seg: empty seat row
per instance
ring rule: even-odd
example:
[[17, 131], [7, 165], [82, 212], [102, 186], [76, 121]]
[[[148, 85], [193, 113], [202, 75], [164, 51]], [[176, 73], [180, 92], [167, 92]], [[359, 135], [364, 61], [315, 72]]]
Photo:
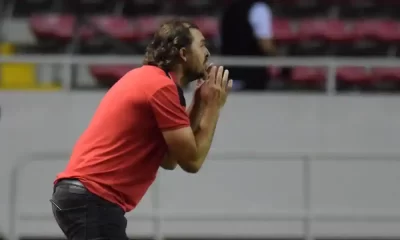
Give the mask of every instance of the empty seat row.
[[[47, 15], [36, 15], [31, 17], [29, 23], [30, 28], [33, 34], [36, 38], [41, 52], [56, 52], [61, 51], [77, 36], [81, 38], [80, 45], [81, 53], [99, 53], [103, 54], [112, 53], [130, 54], [143, 53], [144, 50], [152, 36], [161, 23], [167, 19], [172, 18], [168, 16], [140, 17], [134, 19], [130, 19], [120, 16], [92, 16], [85, 21], [79, 23], [79, 28], [76, 28], [77, 19], [71, 15], [45, 14]], [[202, 17], [193, 18], [193, 22], [197, 23], [205, 36], [210, 39], [211, 50], [214, 50], [213, 46], [216, 46], [215, 42], [218, 35], [218, 22], [216, 18], [206, 16]]]
[[[335, 42], [341, 42], [357, 40], [375, 40], [390, 43], [394, 43], [400, 40], [400, 22], [391, 20], [365, 19], [350, 22], [337, 19], [306, 19], [297, 21], [293, 21], [285, 19], [275, 19], [273, 25], [274, 36], [277, 41], [283, 43], [291, 43], [297, 41], [320, 40]], [[95, 26], [106, 32], [115, 38], [128, 41], [135, 41], [153, 34], [161, 22], [171, 17], [168, 16], [141, 17], [130, 19], [119, 16], [96, 16], [90, 18], [90, 22]], [[61, 39], [72, 38], [74, 31], [75, 17], [71, 15], [67, 15], [47, 14], [48, 15], [37, 15], [30, 18], [30, 27], [35, 36], [42, 37], [60, 38]], [[218, 37], [219, 31], [218, 25], [219, 21], [217, 17], [203, 16], [199, 16], [192, 19], [198, 25], [206, 37], [213, 38]], [[88, 38], [94, 33], [93, 28], [86, 26], [82, 26], [80, 33], [83, 38]]]
[[[348, 66], [350, 67], [341, 67], [336, 70], [336, 79], [339, 86], [364, 86], [364, 87], [381, 84], [392, 85], [390, 84], [400, 87], [400, 68], [372, 68], [354, 67]], [[294, 67], [291, 71], [289, 78], [290, 82], [295, 85], [304, 85], [308, 87], [322, 88], [325, 86], [327, 77], [327, 69], [322, 67]], [[93, 76], [101, 85], [110, 86], [126, 73], [137, 66], [121, 65], [96, 65], [94, 66], [90, 66], [90, 71]], [[279, 78], [280, 69], [278, 68], [272, 67], [267, 69], [273, 78]]]
[[[371, 69], [360, 67], [341, 67], [336, 70], [336, 83], [338, 89], [347, 89], [356, 87], [362, 89], [371, 89], [371, 88], [383, 86], [398, 90], [400, 87], [400, 68], [371, 68]], [[327, 69], [320, 67], [296, 67], [292, 69], [289, 81], [296, 86], [303, 86], [307, 88], [316, 88], [321, 89], [325, 88], [327, 79]]]
[[274, 22], [274, 33], [276, 40], [283, 42], [303, 41], [312, 40], [322, 40], [334, 42], [341, 42], [357, 40], [373, 40], [385, 42], [395, 42], [400, 40], [400, 22], [392, 20], [372, 19], [361, 19], [354, 21], [345, 21], [338, 19], [306, 19], [300, 20], [295, 23], [286, 19], [276, 19]]
[[[136, 18], [133, 20], [119, 16], [96, 16], [89, 19], [89, 23], [103, 31], [118, 39], [133, 41], [152, 35], [162, 22], [172, 17], [168, 16], [144, 17]], [[38, 37], [61, 38], [61, 39], [72, 38], [74, 31], [74, 26], [76, 22], [76, 18], [71, 15], [45, 14], [47, 15], [36, 15], [30, 18], [29, 23], [31, 29], [34, 35]], [[202, 32], [207, 36], [214, 37], [218, 32], [218, 19], [211, 17], [198, 17], [192, 19], [202, 30]], [[84, 38], [88, 38], [95, 33], [93, 26], [83, 25], [80, 30], [80, 35]]]
[[[33, 13], [58, 11], [61, 12], [73, 12], [77, 10], [88, 14], [95, 13], [122, 13], [126, 15], [138, 15], [152, 13], [164, 13], [169, 10], [173, 13], [203, 13], [206, 9], [208, 13], [218, 11], [230, 2], [230, 0], [158, 0], [74, 0], [18, 0], [14, 9], [15, 16], [28, 16]], [[270, 4], [273, 10], [274, 14], [287, 14], [292, 15], [314, 13], [324, 13], [330, 8], [337, 6], [343, 11], [344, 16], [355, 16], [379, 13], [382, 9], [393, 10], [400, 4], [395, 0], [271, 0]]]

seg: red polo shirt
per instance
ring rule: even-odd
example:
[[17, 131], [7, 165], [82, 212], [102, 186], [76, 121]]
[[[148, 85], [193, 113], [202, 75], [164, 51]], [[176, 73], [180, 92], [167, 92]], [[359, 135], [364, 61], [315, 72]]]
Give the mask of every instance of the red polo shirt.
[[80, 137], [75, 146], [66, 169], [57, 176], [56, 182], [63, 178], [77, 178], [93, 193], [109, 201], [119, 205], [126, 211], [134, 209], [155, 179], [162, 160], [167, 150], [167, 146], [163, 138], [162, 130], [175, 129], [190, 126], [190, 122], [185, 109], [185, 100], [182, 91], [170, 77], [160, 68], [153, 66], [143, 66], [129, 72], [118, 81], [106, 94], [100, 103], [88, 127]]

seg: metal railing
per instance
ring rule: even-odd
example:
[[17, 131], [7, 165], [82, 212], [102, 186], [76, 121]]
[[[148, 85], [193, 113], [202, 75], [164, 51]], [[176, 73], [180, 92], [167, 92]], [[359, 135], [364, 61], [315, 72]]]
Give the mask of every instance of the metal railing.
[[[273, 66], [282, 67], [299, 66], [322, 67], [327, 67], [327, 72], [326, 93], [332, 95], [336, 93], [336, 82], [335, 78], [336, 72], [336, 68], [344, 66], [365, 67], [400, 67], [400, 59], [390, 58], [343, 58], [321, 57], [233, 57], [216, 57], [211, 57], [210, 61], [218, 65], [231, 66], [242, 66], [246, 67], [257, 66]], [[54, 55], [19, 55], [15, 56], [0, 57], [0, 63], [21, 63], [44, 64], [59, 64], [63, 65], [63, 87], [66, 91], [70, 91], [73, 78], [73, 64], [84, 65], [116, 65], [120, 64], [137, 65], [142, 64], [143, 56], [133, 55], [135, 56], [115, 56], [111, 55], [97, 56]]]
[[[346, 154], [310, 154], [304, 153], [284, 154], [274, 154], [266, 152], [252, 151], [214, 151], [210, 154], [209, 158], [226, 161], [233, 161], [237, 160], [244, 161], [283, 161], [287, 160], [291, 161], [296, 160], [302, 161], [302, 181], [303, 211], [300, 213], [272, 213], [244, 214], [240, 213], [222, 214], [208, 213], [198, 214], [178, 214], [174, 213], [166, 214], [161, 211], [160, 206], [161, 199], [160, 194], [159, 183], [156, 179], [152, 189], [152, 214], [134, 214], [134, 219], [152, 220], [154, 229], [153, 233], [156, 240], [160, 240], [164, 239], [164, 235], [162, 231], [162, 225], [164, 221], [173, 220], [224, 220], [228, 221], [237, 220], [271, 221], [292, 220], [302, 221], [303, 225], [303, 235], [305, 240], [314, 240], [315, 238], [311, 225], [313, 221], [361, 221], [365, 220], [377, 222], [387, 222], [400, 221], [400, 213], [370, 213], [366, 212], [355, 214], [356, 213], [313, 212], [311, 182], [312, 170], [311, 165], [313, 161], [339, 161], [346, 160], [369, 161], [400, 161], [400, 154], [396, 155]], [[19, 239], [17, 224], [19, 220], [23, 220], [52, 219], [53, 216], [37, 215], [18, 215], [18, 181], [20, 177], [20, 172], [28, 165], [33, 162], [44, 161], [52, 161], [62, 159], [66, 159], [68, 155], [61, 153], [36, 153], [28, 156], [22, 159], [14, 165], [11, 174], [9, 201], [9, 219], [8, 240], [15, 240]]]

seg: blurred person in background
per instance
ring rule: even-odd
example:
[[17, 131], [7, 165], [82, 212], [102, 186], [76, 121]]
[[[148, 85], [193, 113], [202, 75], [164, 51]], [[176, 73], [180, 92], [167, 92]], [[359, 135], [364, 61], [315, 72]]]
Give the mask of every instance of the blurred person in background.
[[[273, 40], [272, 13], [267, 0], [232, 0], [232, 2], [228, 5], [224, 11], [220, 22], [221, 46], [221, 54], [225, 56], [239, 57], [242, 56], [251, 56], [255, 57], [266, 56], [272, 56], [276, 55], [276, 49]], [[234, 82], [234, 87], [244, 84], [242, 90], [266, 90], [270, 77], [266, 67], [233, 67], [229, 67], [230, 75]]]

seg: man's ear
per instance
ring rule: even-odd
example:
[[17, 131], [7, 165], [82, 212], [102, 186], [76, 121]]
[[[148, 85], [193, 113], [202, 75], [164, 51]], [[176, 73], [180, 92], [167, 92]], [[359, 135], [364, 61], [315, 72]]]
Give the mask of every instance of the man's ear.
[[180, 58], [185, 62], [187, 61], [187, 49], [185, 48], [181, 48], [179, 51]]

